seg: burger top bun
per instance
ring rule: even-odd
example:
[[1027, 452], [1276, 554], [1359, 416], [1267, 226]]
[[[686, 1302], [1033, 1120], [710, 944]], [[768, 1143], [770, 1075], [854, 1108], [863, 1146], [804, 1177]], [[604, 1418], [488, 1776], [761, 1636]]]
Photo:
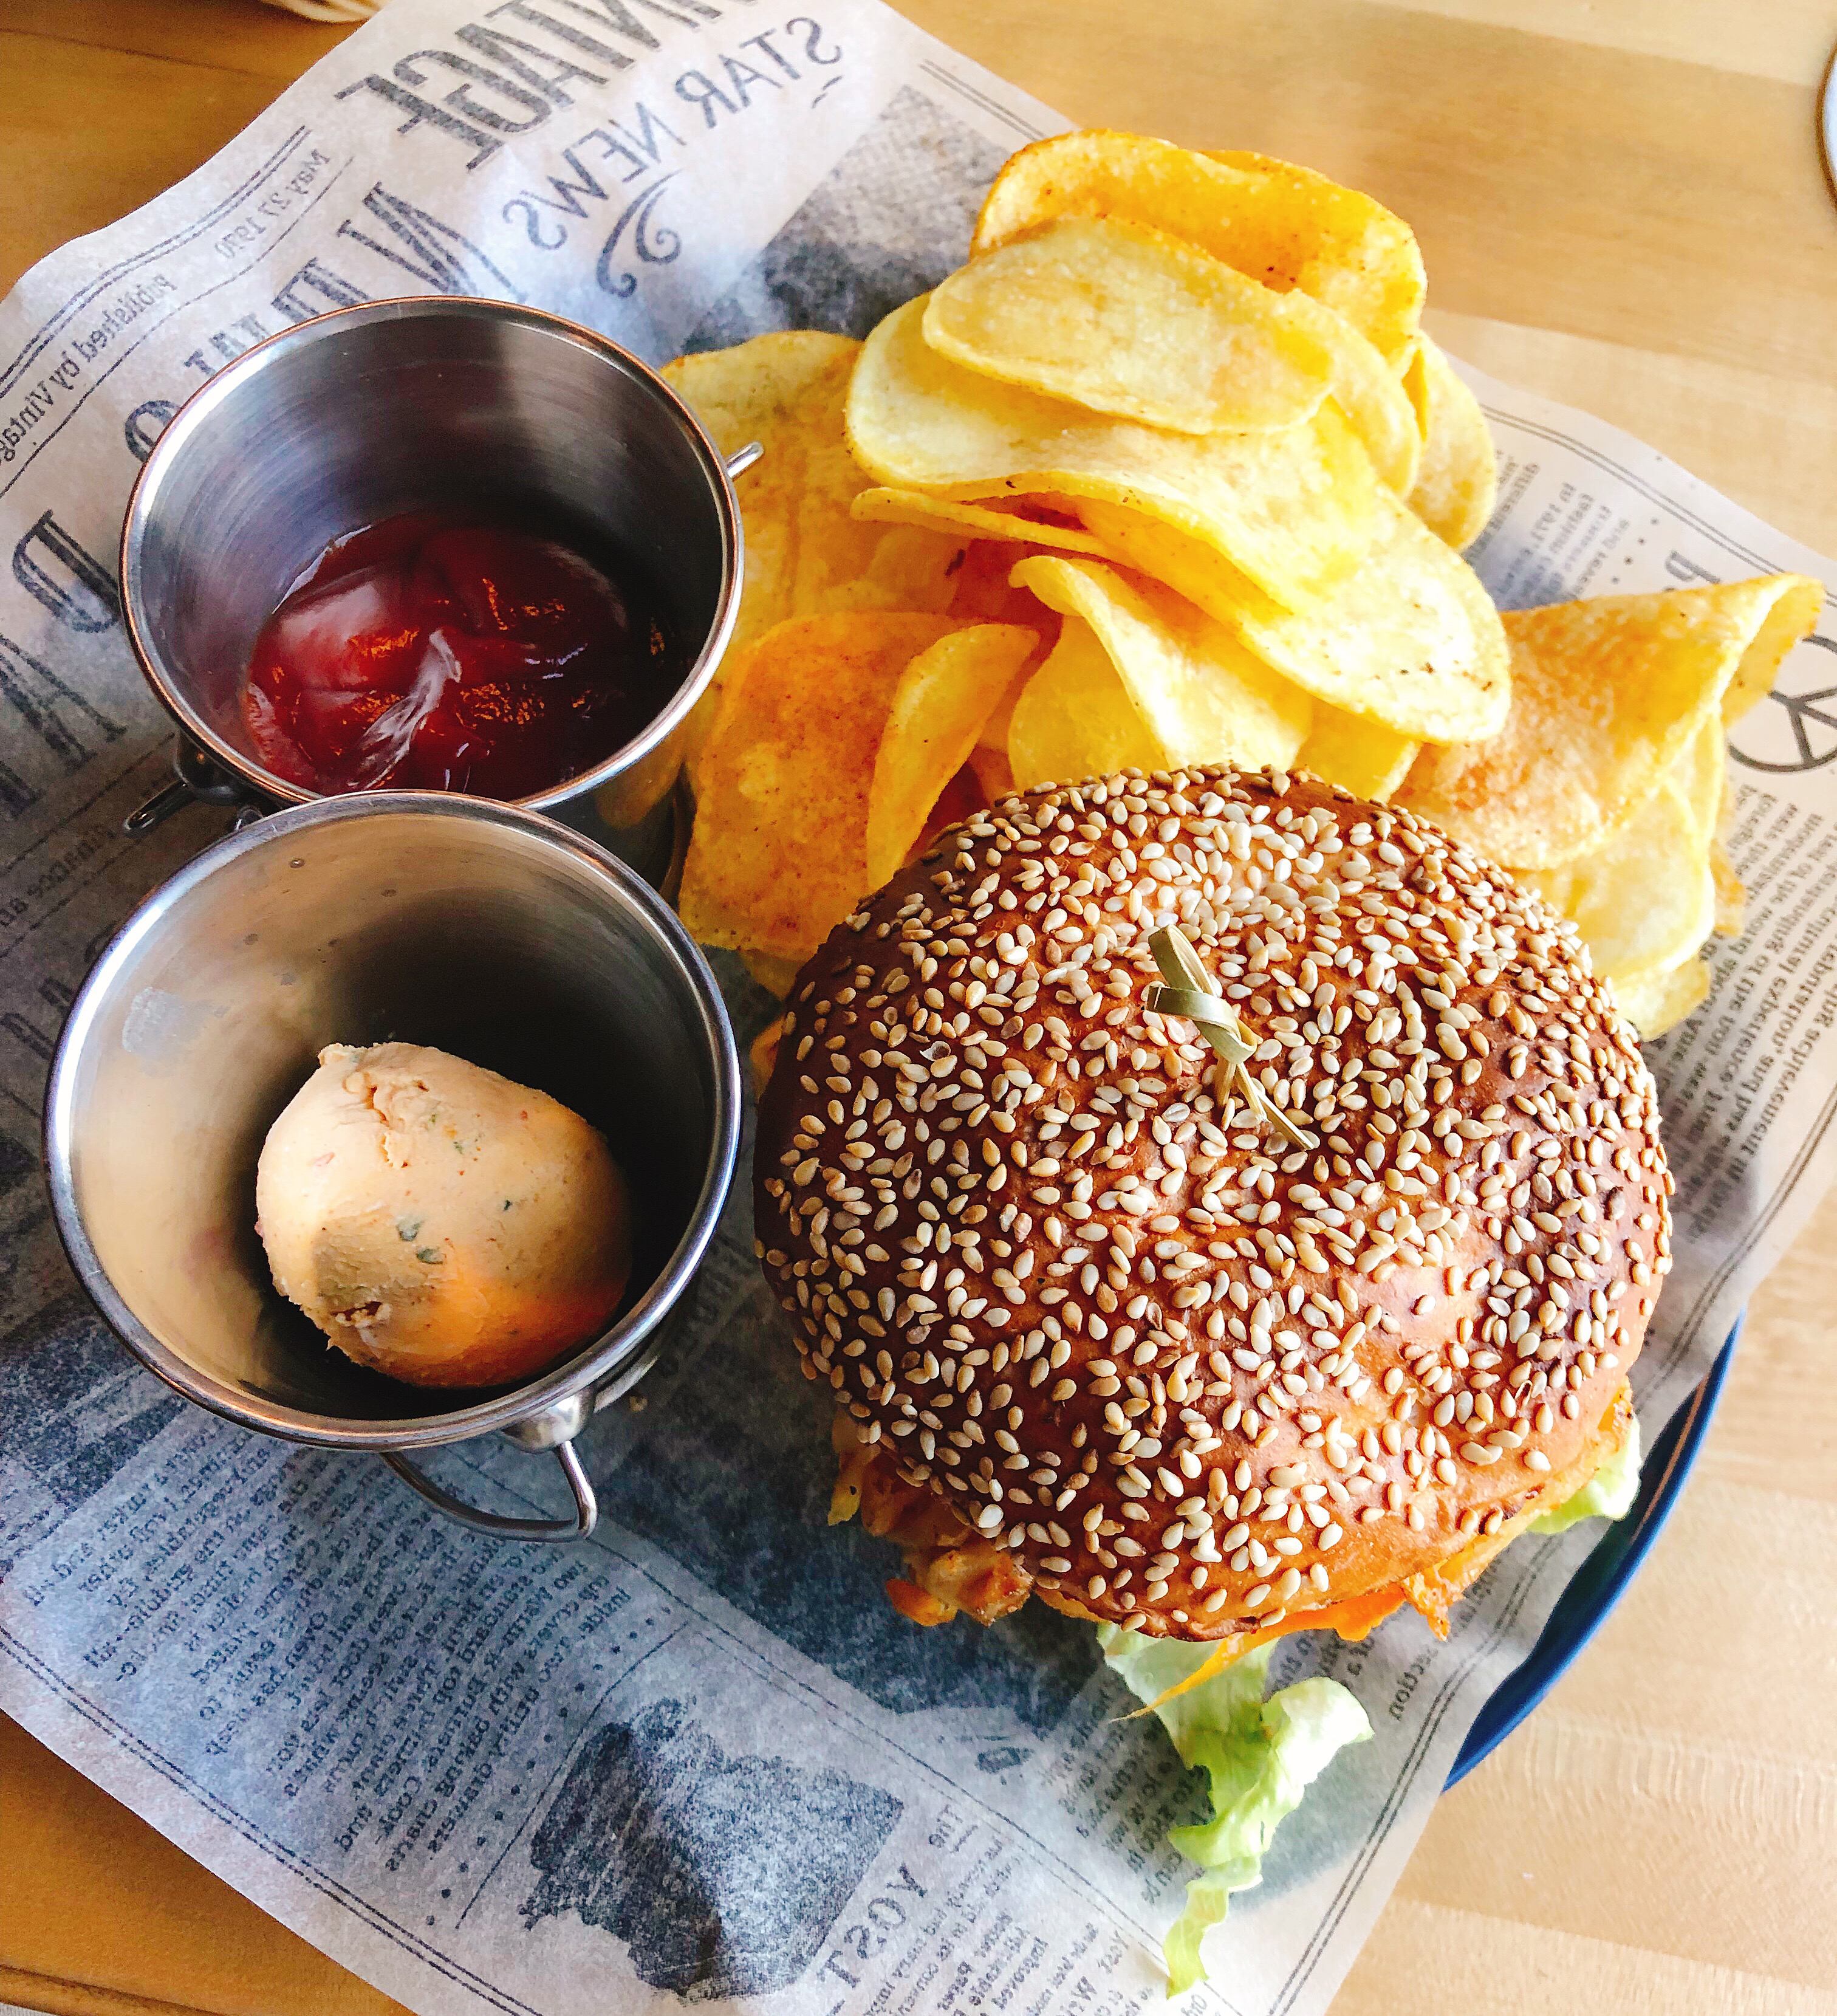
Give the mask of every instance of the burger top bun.
[[[1185, 1639], [1219, 1640], [1318, 1623], [1360, 1629], [1406, 1597], [1431, 1615], [1524, 1520], [1582, 1483], [1623, 1427], [1626, 1379], [1669, 1262], [1668, 1191], [1652, 1078], [1573, 929], [1502, 873], [1404, 811], [1361, 801], [1316, 779], [1210, 767], [1018, 794], [954, 830], [837, 928], [799, 977], [760, 1122], [756, 1163], [757, 1252], [796, 1327], [807, 1373], [829, 1383], [858, 1442], [942, 1534], [981, 1536], [1021, 1586], [1073, 1613]], [[1316, 1144], [1298, 1149], [1214, 1093], [1214, 1055], [1192, 1022], [1147, 1010], [1155, 930], [1177, 923], [1256, 1047], [1249, 1070]]]

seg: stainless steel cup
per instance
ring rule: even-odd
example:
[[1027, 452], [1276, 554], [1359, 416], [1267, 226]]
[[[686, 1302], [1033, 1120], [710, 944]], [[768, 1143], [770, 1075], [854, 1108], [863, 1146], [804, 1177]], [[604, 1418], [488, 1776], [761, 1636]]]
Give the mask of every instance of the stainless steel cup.
[[681, 683], [645, 730], [592, 769], [517, 801], [530, 808], [560, 808], [604, 788], [613, 823], [631, 826], [667, 797], [675, 775], [673, 741], [724, 650], [737, 611], [742, 567], [742, 527], [730, 478], [757, 452], [744, 449], [728, 463], [669, 384], [636, 358], [594, 332], [540, 311], [494, 301], [435, 297], [376, 302], [333, 311], [255, 344], [203, 385], [166, 427], [138, 477], [123, 526], [120, 579], [128, 635], [147, 680], [181, 730], [177, 779], [129, 822], [140, 830], [191, 795], [264, 807], [308, 801], [315, 794], [270, 772], [253, 753], [239, 701], [253, 640], [300, 574], [334, 538], [400, 512], [452, 509], [528, 519], [634, 560], [661, 595], [684, 661]]
[[[734, 1172], [740, 1115], [738, 1054], [718, 991], [702, 956], [660, 897], [606, 852], [544, 817], [469, 797], [400, 792], [327, 798], [262, 819], [213, 846], [156, 891], [129, 920], [84, 981], [66, 1024], [49, 1079], [45, 1130], [48, 1172], [59, 1233], [82, 1283], [130, 1350], [182, 1395], [249, 1428], [297, 1442], [376, 1451], [444, 1511], [488, 1530], [537, 1539], [584, 1537], [595, 1520], [595, 1498], [571, 1442], [594, 1409], [631, 1387], [649, 1367], [715, 1226]], [[636, 1212], [634, 1285], [611, 1327], [550, 1370], [507, 1390], [450, 1391], [402, 1385], [347, 1360], [274, 1288], [255, 1227], [254, 1170], [266, 1130], [331, 1041], [429, 1042], [552, 1093], [603, 1129], [629, 1178]], [[404, 1453], [495, 1431], [557, 1454], [576, 1502], [563, 1521], [506, 1519], [451, 1499]]]

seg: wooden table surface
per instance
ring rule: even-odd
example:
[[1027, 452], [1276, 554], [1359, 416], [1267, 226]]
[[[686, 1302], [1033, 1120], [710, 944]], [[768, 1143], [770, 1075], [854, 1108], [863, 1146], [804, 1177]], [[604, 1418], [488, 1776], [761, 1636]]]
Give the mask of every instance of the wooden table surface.
[[[1151, 131], [1198, 145], [1252, 147], [1310, 163], [1379, 195], [1418, 230], [1433, 285], [1430, 326], [1447, 347], [1497, 375], [1614, 419], [1815, 549], [1837, 553], [1837, 216], [1817, 160], [1814, 96], [1837, 27], [1834, 0], [903, 0], [912, 18], [1080, 121]], [[1837, 1197], [1830, 1197], [1754, 1305], [1735, 1368], [1690, 1489], [1627, 1598], [1540, 1711], [1440, 1805], [1335, 2007], [1336, 2016], [1514, 2016], [1565, 2011], [1680, 2016], [1837, 2015]], [[0, 2000], [61, 2013], [191, 2009], [246, 2016], [371, 2016], [397, 2006], [316, 1953], [0, 1718]], [[243, 0], [0, 0], [0, 289], [54, 245], [128, 211], [207, 158], [339, 37]]]

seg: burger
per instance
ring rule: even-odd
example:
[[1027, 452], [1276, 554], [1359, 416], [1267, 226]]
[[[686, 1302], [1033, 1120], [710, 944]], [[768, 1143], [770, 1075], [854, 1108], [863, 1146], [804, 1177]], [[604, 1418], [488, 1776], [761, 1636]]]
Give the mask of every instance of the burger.
[[[1068, 1615], [1236, 1654], [1285, 1633], [1325, 1627], [1356, 1638], [1406, 1604], [1445, 1636], [1450, 1606], [1530, 1521], [1572, 1499], [1624, 1445], [1633, 1427], [1627, 1379], [1669, 1263], [1669, 1193], [1653, 1085], [1632, 1034], [1568, 924], [1511, 878], [1418, 818], [1307, 777], [1215, 766], [1020, 792], [948, 831], [835, 930], [797, 977], [760, 1112], [754, 1176], [757, 1256], [794, 1329], [805, 1372], [833, 1395], [838, 1507], [904, 1550], [890, 1597], [915, 1622], [996, 1619], [1035, 1597]], [[1172, 931], [1210, 985], [1170, 991], [1156, 954]]]

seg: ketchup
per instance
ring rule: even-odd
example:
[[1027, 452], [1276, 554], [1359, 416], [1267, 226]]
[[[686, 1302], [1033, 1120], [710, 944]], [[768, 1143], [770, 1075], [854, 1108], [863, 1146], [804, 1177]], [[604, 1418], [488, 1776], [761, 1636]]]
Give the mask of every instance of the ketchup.
[[333, 542], [295, 584], [259, 634], [242, 700], [255, 753], [271, 772], [307, 789], [328, 794], [385, 787], [460, 790], [501, 799], [525, 797], [586, 771], [632, 738], [661, 707], [676, 682], [665, 631], [642, 589], [620, 586], [570, 548], [545, 537], [444, 515], [416, 513], [391, 517]]

